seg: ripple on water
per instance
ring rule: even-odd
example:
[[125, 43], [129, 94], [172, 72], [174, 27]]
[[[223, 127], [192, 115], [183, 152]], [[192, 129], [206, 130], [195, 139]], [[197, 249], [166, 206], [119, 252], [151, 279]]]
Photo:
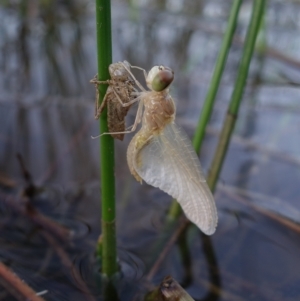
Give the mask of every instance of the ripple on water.
[[[87, 290], [95, 296], [98, 296], [102, 294], [103, 281], [105, 280], [99, 272], [101, 268], [101, 263], [95, 258], [94, 254], [90, 254], [86, 253], [86, 254], [77, 255], [73, 261], [73, 280], [74, 284], [82, 290]], [[138, 288], [137, 283], [143, 277], [144, 265], [140, 258], [139, 258], [134, 254], [125, 250], [118, 249], [118, 263], [120, 268], [120, 272], [114, 278], [114, 282], [118, 292], [118, 294], [126, 294], [130, 295]], [[86, 287], [81, 284], [85, 283]]]

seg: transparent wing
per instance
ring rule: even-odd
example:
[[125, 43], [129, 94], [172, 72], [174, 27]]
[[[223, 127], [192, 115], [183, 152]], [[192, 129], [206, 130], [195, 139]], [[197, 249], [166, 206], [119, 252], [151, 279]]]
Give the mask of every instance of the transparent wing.
[[205, 234], [210, 235], [214, 233], [217, 223], [217, 213], [213, 197], [204, 177], [199, 160], [186, 133], [173, 123], [165, 127], [163, 131], [158, 135], [154, 135], [137, 154], [134, 161], [134, 167], [142, 179], [149, 184], [164, 191], [176, 199], [180, 204], [188, 219], [197, 225]]

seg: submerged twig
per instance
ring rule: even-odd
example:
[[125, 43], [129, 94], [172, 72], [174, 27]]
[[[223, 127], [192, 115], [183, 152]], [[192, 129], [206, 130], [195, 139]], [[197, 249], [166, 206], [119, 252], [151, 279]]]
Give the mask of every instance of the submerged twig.
[[[240, 190], [236, 190], [236, 194], [232, 187], [226, 187], [219, 186], [218, 190], [231, 197], [232, 199], [249, 207], [263, 215], [271, 219], [292, 230], [298, 233], [300, 233], [300, 225], [297, 223], [276, 213], [261, 207], [248, 201], [244, 198], [245, 194]], [[251, 196], [251, 192], [247, 192], [248, 195]]]
[[7, 266], [0, 262], [0, 282], [3, 287], [12, 295], [18, 300], [21, 301], [27, 300], [34, 301], [44, 301], [46, 300], [39, 296], [38, 297], [37, 293], [22, 280], [10, 269]]
[[64, 265], [67, 270], [74, 278], [82, 292], [85, 294], [86, 299], [90, 301], [94, 301], [96, 300], [92, 295], [92, 294], [86, 284], [82, 279], [79, 272], [78, 271], [74, 266], [73, 262], [70, 259], [68, 255], [65, 251], [61, 246], [59, 242], [55, 240], [55, 238], [50, 234], [44, 231], [40, 232], [44, 238], [54, 250], [59, 258], [62, 264]]
[[180, 235], [185, 229], [189, 224], [189, 221], [184, 217], [183, 221], [181, 222], [179, 226], [173, 234], [166, 243], [164, 248], [159, 255], [156, 261], [153, 265], [151, 269], [148, 273], [146, 279], [149, 281], [151, 281], [153, 277], [157, 272], [157, 271], [168, 254], [176, 241], [177, 241]]
[[38, 211], [29, 203], [27, 198], [17, 197], [10, 196], [0, 192], [0, 202], [2, 202], [18, 214], [22, 215], [27, 218], [32, 222], [50, 232], [61, 240], [66, 241], [70, 239], [71, 235], [71, 231], [53, 220], [43, 215]]
[[35, 194], [38, 190], [38, 188], [34, 183], [31, 174], [26, 167], [23, 157], [20, 153], [16, 153], [18, 154], [16, 155], [19, 162], [21, 168], [22, 174], [27, 184], [26, 188], [24, 190], [23, 195], [27, 197], [31, 197], [35, 195]]
[[14, 180], [4, 173], [0, 172], [0, 185], [5, 187], [6, 188], [15, 188], [17, 184], [16, 183]]
[[243, 301], [246, 299], [239, 297], [241, 296], [236, 295], [233, 293], [223, 288], [218, 287], [220, 286], [215, 285], [209, 281], [208, 281], [204, 279], [200, 279], [199, 282], [199, 284], [203, 286], [205, 289], [209, 289], [210, 291], [216, 295], [222, 296], [222, 300], [229, 301]]

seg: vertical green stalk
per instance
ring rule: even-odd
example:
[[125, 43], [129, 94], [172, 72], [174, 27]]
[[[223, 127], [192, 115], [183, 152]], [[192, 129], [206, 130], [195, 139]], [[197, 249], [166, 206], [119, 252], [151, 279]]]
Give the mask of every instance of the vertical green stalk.
[[231, 135], [235, 125], [240, 104], [242, 97], [248, 74], [250, 64], [256, 40], [259, 30], [265, 6], [265, 0], [254, 0], [251, 19], [248, 29], [244, 46], [242, 57], [240, 64], [234, 89], [229, 107], [223, 126], [216, 151], [213, 159], [211, 168], [207, 180], [212, 192], [215, 188], [217, 181], [225, 156], [229, 143]]
[[[97, 250], [100, 250], [97, 255], [102, 258], [102, 273], [110, 277], [117, 271], [116, 252], [115, 214], [115, 189], [114, 166], [114, 143], [113, 138], [109, 135], [105, 135], [100, 137], [100, 154], [101, 164], [100, 168], [101, 172], [102, 203], [102, 231], [101, 248], [98, 244]], [[96, 0], [96, 11], [97, 47], [98, 69], [98, 80], [103, 81], [109, 79], [109, 75], [108, 68], [112, 61], [112, 50], [111, 27], [111, 11], [110, 0]], [[100, 117], [100, 133], [108, 132], [107, 121], [107, 113], [106, 108]], [[107, 89], [107, 85], [100, 85], [99, 88], [100, 102], [102, 101]]]
[[[216, 96], [224, 69], [228, 54], [232, 41], [236, 26], [239, 12], [242, 0], [234, 0], [232, 5], [226, 30], [221, 47], [220, 52], [218, 56], [213, 74], [208, 92], [204, 103], [195, 133], [193, 140], [193, 145], [197, 153], [198, 153], [201, 147], [205, 133], [206, 127], [211, 115]], [[174, 200], [170, 208], [168, 215], [171, 219], [175, 219], [180, 215], [181, 211], [180, 205]]]
[[237, 22], [239, 12], [242, 0], [234, 0], [231, 9], [227, 27], [216, 64], [209, 88], [201, 113], [199, 120], [193, 140], [193, 144], [196, 152], [199, 152], [202, 144], [205, 133], [205, 129], [210, 118], [218, 89], [220, 83], [221, 77], [223, 73], [229, 50], [231, 45]]

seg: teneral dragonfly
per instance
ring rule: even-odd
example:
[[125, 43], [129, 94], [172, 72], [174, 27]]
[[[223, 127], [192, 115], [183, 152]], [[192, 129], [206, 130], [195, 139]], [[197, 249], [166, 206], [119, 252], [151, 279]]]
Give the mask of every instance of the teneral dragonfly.
[[[99, 119], [100, 116], [103, 111], [104, 107], [107, 106], [107, 115], [108, 129], [112, 137], [116, 139], [123, 140], [124, 134], [120, 133], [116, 134], [112, 134], [115, 132], [121, 132], [125, 131], [125, 118], [129, 109], [130, 109], [130, 105], [126, 106], [121, 105], [127, 103], [135, 97], [131, 95], [133, 91], [135, 91], [134, 85], [135, 83], [131, 76], [125, 67], [129, 68], [130, 66], [128, 62], [125, 61], [123, 62], [114, 63], [109, 66], [109, 72], [112, 79], [105, 81], [101, 81], [97, 80], [97, 75], [90, 82], [96, 85], [95, 117], [95, 119]], [[108, 88], [103, 100], [99, 107], [99, 96], [98, 85], [101, 84], [109, 84]]]
[[[174, 73], [170, 68], [163, 66], [154, 66], [148, 74], [143, 70], [147, 85], [150, 90], [146, 90], [135, 80], [137, 85], [142, 91], [132, 93], [138, 97], [128, 102], [140, 101], [134, 125], [130, 131], [121, 132], [126, 133], [134, 131], [139, 123], [142, 122], [141, 128], [132, 139], [127, 150], [127, 159], [130, 171], [137, 181], [144, 181], [152, 186], [157, 187], [169, 194], [179, 202], [187, 218], [199, 227], [205, 234], [210, 235], [214, 233], [217, 225], [217, 212], [213, 196], [207, 184], [197, 156], [187, 135], [175, 123], [175, 114], [176, 108], [173, 100], [169, 93], [169, 87], [174, 78]], [[135, 79], [129, 68], [124, 65], [124, 67], [131, 75], [133, 79]], [[130, 68], [141, 68], [132, 66]]]

